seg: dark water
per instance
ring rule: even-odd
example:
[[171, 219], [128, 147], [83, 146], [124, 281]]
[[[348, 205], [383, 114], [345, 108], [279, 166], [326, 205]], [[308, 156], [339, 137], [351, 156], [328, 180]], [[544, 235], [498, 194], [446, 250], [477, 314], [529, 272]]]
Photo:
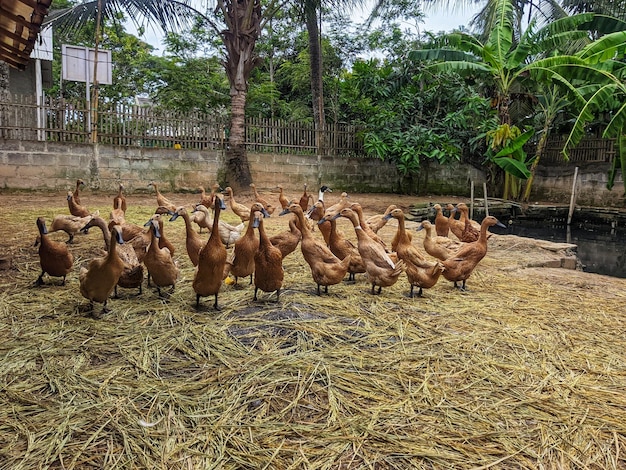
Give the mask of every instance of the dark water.
[[491, 227], [490, 232], [498, 234], [509, 234], [558, 242], [566, 242], [578, 245], [577, 254], [586, 272], [602, 274], [620, 278], [626, 278], [626, 228], [612, 229], [608, 227], [589, 226], [571, 224], [569, 231], [566, 224], [550, 225], [550, 223], [540, 223], [529, 221], [517, 221], [513, 220], [507, 229], [497, 227]]

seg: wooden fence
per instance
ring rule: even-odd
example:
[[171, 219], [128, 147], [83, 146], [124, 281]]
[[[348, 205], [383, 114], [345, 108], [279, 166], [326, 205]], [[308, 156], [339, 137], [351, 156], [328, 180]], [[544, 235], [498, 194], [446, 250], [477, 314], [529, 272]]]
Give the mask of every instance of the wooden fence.
[[[142, 106], [114, 103], [100, 103], [95, 122], [96, 142], [109, 145], [166, 148], [176, 147], [203, 150], [224, 148], [227, 142], [228, 122], [226, 118], [197, 112], [183, 113]], [[38, 106], [33, 97], [21, 95], [0, 99], [0, 138], [8, 139], [87, 143], [92, 143], [91, 116], [85, 100], [70, 101], [48, 98]], [[328, 126], [320, 137], [310, 124], [260, 118], [246, 118], [245, 131], [246, 145], [249, 151], [316, 155], [318, 139], [324, 140], [327, 154], [342, 156], [352, 156], [363, 155], [363, 148], [357, 137], [357, 130], [354, 126], [343, 124]]]
[[[115, 103], [101, 103], [97, 112], [96, 137], [98, 143], [111, 145], [164, 148], [177, 147], [202, 150], [221, 149], [227, 144], [228, 122], [226, 118], [200, 113], [183, 113], [161, 110], [157, 108]], [[38, 106], [33, 96], [0, 97], [0, 139], [31, 140], [87, 143], [91, 142], [90, 121], [91, 117], [85, 101], [71, 101], [48, 98]], [[316, 155], [319, 140], [324, 141], [327, 155], [354, 157], [364, 155], [362, 142], [357, 138], [357, 127], [345, 124], [329, 126], [319, 136], [311, 124], [261, 118], [246, 118], [245, 131], [246, 147], [250, 152]], [[588, 137], [570, 152], [570, 162], [611, 161], [615, 156], [616, 140]], [[549, 139], [541, 163], [556, 163], [564, 161], [561, 151], [565, 142], [565, 137], [557, 136]]]
[[[569, 161], [574, 162], [611, 162], [616, 154], [616, 140], [597, 137], [586, 137], [574, 148], [568, 151]], [[562, 150], [566, 141], [566, 137], [562, 136], [554, 136], [549, 138], [544, 150], [544, 154], [541, 159], [541, 163], [556, 163], [564, 161]]]

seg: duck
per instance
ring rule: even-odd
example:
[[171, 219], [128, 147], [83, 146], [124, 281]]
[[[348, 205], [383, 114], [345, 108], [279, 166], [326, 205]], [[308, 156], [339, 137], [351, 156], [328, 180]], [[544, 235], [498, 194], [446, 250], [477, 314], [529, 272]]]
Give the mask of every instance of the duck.
[[385, 250], [387, 247], [385, 241], [379, 236], [367, 225], [365, 221], [361, 204], [357, 202], [349, 204], [349, 208], [355, 213], [356, 213], [359, 220], [359, 223], [365, 233], [371, 238], [375, 241], [379, 243]]
[[73, 198], [76, 203], [76, 204], [81, 205], [80, 192], [80, 190], [85, 184], [84, 180], [81, 179], [77, 179], [75, 188], [72, 194], [73, 194]]
[[473, 242], [479, 239], [480, 233], [480, 225], [469, 218], [469, 209], [466, 204], [461, 202], [456, 205], [456, 210], [461, 213], [459, 220], [453, 219], [450, 224], [450, 229], [459, 240], [463, 242]]
[[288, 223], [289, 229], [283, 231], [270, 237], [269, 239], [272, 244], [280, 250], [283, 259], [290, 254], [294, 252], [300, 242], [302, 235], [297, 226], [296, 216], [292, 215]]
[[[235, 243], [241, 236], [245, 227], [245, 223], [243, 222], [235, 226], [224, 221], [220, 220], [218, 226], [219, 234], [222, 241], [226, 246], [228, 248]], [[211, 232], [214, 221], [210, 214], [208, 209], [205, 206], [198, 204], [192, 213], [193, 219], [190, 219], [194, 222], [201, 228], [207, 228]]]
[[232, 211], [240, 218], [242, 222], [247, 222], [250, 218], [250, 208], [243, 204], [237, 202], [234, 198], [232, 187], [229, 186], [224, 189], [224, 193], [229, 196], [229, 203]]
[[398, 259], [404, 261], [406, 268], [405, 272], [410, 286], [409, 298], [414, 298], [414, 287], [419, 287], [418, 295], [420, 298], [423, 294], [423, 289], [428, 289], [434, 286], [437, 282], [444, 269], [443, 265], [437, 261], [433, 262], [426, 259], [424, 255], [413, 244], [408, 232], [406, 230], [404, 212], [399, 208], [395, 208], [385, 217], [390, 218], [395, 218], [398, 222], [396, 237], [396, 254]]
[[290, 199], [286, 197], [285, 193], [284, 195], [284, 190], [282, 185], [279, 185], [276, 187], [279, 191], [279, 197], [278, 195], [279, 202], [282, 208], [282, 210], [284, 210], [288, 208], [290, 204]]
[[[462, 291], [466, 291], [466, 281], [479, 263], [483, 259], [487, 252], [487, 236], [488, 228], [495, 225], [505, 227], [498, 219], [492, 216], [488, 216], [482, 220], [479, 238], [474, 242], [465, 243], [460, 249], [449, 258], [442, 262], [445, 269], [442, 275], [449, 281], [454, 282], [454, 287], [458, 288]], [[459, 288], [457, 282], [463, 282]]]
[[254, 255], [254, 295], [253, 300], [256, 302], [258, 290], [265, 292], [276, 292], [276, 302], [279, 302], [280, 293], [284, 279], [284, 270], [282, 264], [283, 257], [280, 249], [273, 245], [265, 231], [262, 213], [256, 212], [253, 218], [253, 228], [257, 228], [259, 235], [259, 241], [258, 248]]
[[[186, 239], [186, 247], [188, 255], [194, 267], [198, 265], [199, 253], [206, 241], [193, 229], [190, 216], [186, 208], [181, 206], [173, 213], [169, 220], [171, 222], [177, 220], [178, 217], [182, 217], [185, 223]], [[203, 205], [203, 207], [207, 207]]]
[[450, 228], [450, 219], [443, 214], [442, 206], [438, 203], [433, 206], [436, 213], [434, 222], [435, 222], [436, 235], [443, 237], [448, 237]]
[[304, 191], [302, 195], [299, 200], [299, 204], [305, 214], [308, 209], [309, 203], [309, 201], [313, 201], [313, 199], [312, 195], [308, 194], [307, 191], [307, 183], [304, 183]]
[[341, 260], [335, 256], [327, 245], [317, 240], [313, 235], [306, 222], [303, 210], [299, 203], [292, 203], [289, 207], [281, 212], [280, 215], [284, 215], [290, 212], [294, 214], [297, 218], [302, 237], [300, 245], [301, 251], [305, 260], [310, 268], [313, 279], [317, 286], [317, 294], [321, 295], [320, 287], [324, 286], [325, 293], [328, 293], [328, 286], [337, 284], [341, 282], [345, 276], [348, 270], [350, 262], [349, 256]]
[[332, 189], [326, 185], [321, 185], [318, 191], [318, 200], [320, 201], [324, 201], [324, 199], [325, 193], [329, 192], [332, 193]]
[[116, 204], [116, 200], [119, 198], [121, 202], [120, 208], [125, 214], [127, 210], [127, 203], [126, 198], [123, 193], [124, 189], [123, 183], [119, 183], [118, 191], [117, 195], [113, 198], [113, 207], [115, 208]]
[[350, 256], [350, 263], [348, 269], [348, 282], [355, 281], [355, 275], [358, 273], [364, 273], [366, 272], [364, 263], [357, 247], [339, 231], [337, 229], [337, 222], [335, 218], [332, 218], [326, 222], [330, 225], [328, 245], [330, 249], [339, 259], [343, 259], [347, 256]]
[[114, 200], [114, 204], [113, 209], [110, 213], [109, 220], [115, 222], [115, 224], [120, 225], [124, 224], [126, 222], [125, 217], [125, 210], [123, 209], [124, 199], [117, 196]]
[[[124, 269], [117, 283], [114, 288], [114, 298], [118, 297], [117, 287], [128, 288], [139, 288], [138, 294], [142, 294], [142, 288], [144, 273], [144, 267], [140, 260], [135, 248], [132, 243], [117, 243], [116, 252], [124, 264]], [[102, 231], [105, 249], [107, 253], [110, 246], [112, 234], [106, 221], [102, 218], [98, 216], [93, 218], [82, 228], [98, 227]], [[122, 231], [119, 226], [111, 225], [119, 234], [122, 235]], [[145, 255], [145, 246], [143, 253]]]
[[329, 219], [336, 216], [343, 208], [348, 207], [350, 203], [349, 196], [347, 192], [342, 192], [338, 201], [334, 204], [325, 209], [324, 215], [324, 219], [328, 220]]
[[324, 217], [325, 213], [324, 202], [319, 200], [313, 204], [311, 208], [307, 213], [305, 217], [305, 221], [308, 225], [309, 229], [314, 232], [316, 226], [322, 235], [327, 246], [329, 244], [330, 230], [331, 229], [329, 221]]
[[171, 286], [170, 294], [174, 290], [179, 274], [179, 268], [173, 259], [170, 251], [167, 247], [161, 248], [158, 241], [161, 236], [160, 227], [159, 223], [161, 216], [155, 213], [146, 223], [150, 230], [151, 240], [143, 260], [144, 264], [148, 270], [148, 274], [152, 279], [157, 288], [158, 296], [162, 297], [161, 287]]
[[197, 203], [209, 208], [211, 208], [213, 204], [213, 193], [207, 194], [205, 189], [203, 186], [199, 186], [198, 189], [200, 193], [200, 201]]
[[393, 210], [398, 207], [394, 204], [390, 204], [386, 209], [383, 214], [376, 214], [366, 219], [366, 223], [373, 232], [377, 234], [380, 229], [385, 226], [390, 219], [385, 217], [387, 215]]
[[157, 183], [152, 181], [147, 185], [154, 187], [156, 194], [157, 206], [161, 207], [166, 207], [168, 210], [175, 211], [178, 206], [166, 197], [159, 191]]
[[85, 217], [89, 216], [90, 212], [85, 206], [78, 204], [75, 200], [72, 192], [68, 190], [67, 195], [67, 201], [70, 214], [77, 217]]
[[451, 239], [446, 236], [432, 236], [432, 224], [427, 220], [423, 220], [416, 231], [425, 230], [425, 234], [423, 245], [426, 252], [433, 257], [443, 261], [449, 258], [463, 246], [463, 242], [459, 242]]
[[74, 239], [74, 235], [80, 232], [86, 233], [86, 230], [83, 230], [84, 226], [94, 217], [99, 215], [99, 210], [85, 217], [80, 217], [64, 214], [55, 215], [48, 231], [49, 234], [58, 231], [64, 231], [68, 236], [67, 244], [72, 244]]
[[[162, 215], [172, 215], [174, 211], [168, 211], [166, 212], [156, 212], [152, 217], [152, 219], [156, 220], [159, 226], [160, 235], [158, 238], [159, 249], [167, 248], [172, 256], [174, 256], [176, 251], [175, 247], [169, 240], [165, 235], [164, 228], [164, 224]], [[149, 226], [147, 223], [143, 226]]]
[[[232, 256], [228, 264], [230, 265], [229, 271], [235, 278], [234, 284], [237, 285], [238, 278], [242, 277], [250, 276], [250, 285], [253, 281], [252, 277], [255, 269], [254, 260], [255, 254], [259, 248], [259, 240], [256, 236], [254, 229], [254, 223], [253, 218], [257, 213], [264, 217], [269, 217], [269, 215], [261, 203], [256, 202], [251, 206], [250, 213], [250, 218], [245, 232], [234, 244]], [[258, 222], [255, 224], [258, 226]]]
[[51, 240], [48, 236], [48, 232], [44, 217], [39, 217], [36, 221], [39, 233], [35, 246], [39, 245], [38, 252], [42, 271], [34, 285], [44, 285], [43, 277], [46, 273], [50, 276], [55, 277], [62, 277], [62, 281], [61, 285], [65, 285], [66, 277], [71, 271], [73, 267], [74, 258], [72, 254], [69, 250], [66, 243]]
[[433, 287], [438, 281], [441, 275], [445, 270], [444, 266], [439, 262], [433, 262], [430, 267], [419, 267], [410, 263], [406, 263], [406, 274], [410, 287], [409, 297], [414, 298], [414, 286], [419, 288], [417, 295], [419, 297], [423, 297], [423, 289], [428, 289]]
[[255, 201], [260, 203], [261, 204], [262, 204], [266, 211], [269, 215], [273, 214], [276, 208], [276, 207], [271, 204], [264, 198], [259, 194], [254, 183], [250, 183], [250, 187], [252, 188], [254, 193]]
[[219, 218], [221, 211], [227, 209], [221, 196], [218, 194], [215, 201], [215, 212], [212, 230], [207, 242], [199, 253], [199, 259], [194, 276], [192, 285], [196, 296], [196, 310], [200, 305], [200, 298], [212, 295], [214, 295], [214, 309], [220, 310], [218, 303], [218, 295], [223, 281], [227, 258], [227, 250], [220, 237], [219, 230]]
[[[405, 264], [403, 260], [398, 260], [396, 263], [385, 250], [383, 246], [368, 235], [362, 227], [357, 213], [350, 208], [344, 208], [333, 218], [343, 217], [347, 218], [352, 222], [357, 238], [357, 247], [364, 263], [368, 280], [371, 284], [371, 294], [380, 294], [383, 287], [389, 287], [396, 283], [399, 277], [405, 269]], [[379, 286], [376, 293], [375, 286]]]
[[117, 254], [117, 245], [124, 243], [121, 232], [116, 225], [111, 232], [110, 242], [106, 256], [97, 258], [91, 260], [86, 268], [83, 266], [80, 271], [79, 278], [81, 295], [90, 301], [90, 309], [93, 313], [94, 302], [103, 303], [102, 313], [108, 312], [107, 305], [108, 299], [118, 282], [124, 270], [124, 263]]

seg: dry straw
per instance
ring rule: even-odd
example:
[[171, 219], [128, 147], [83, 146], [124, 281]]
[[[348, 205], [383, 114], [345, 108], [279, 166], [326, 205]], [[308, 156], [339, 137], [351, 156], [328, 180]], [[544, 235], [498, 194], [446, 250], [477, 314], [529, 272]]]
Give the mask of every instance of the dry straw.
[[[253, 288], [240, 278], [240, 287], [224, 286], [220, 295], [221, 312], [213, 311], [211, 300], [203, 299], [200, 311], [194, 310], [193, 269], [185, 254], [182, 223], [166, 223], [166, 234], [177, 245], [182, 274], [174, 292], [166, 302], [150, 287], [139, 297], [130, 289], [108, 303], [113, 312], [98, 320], [90, 318], [78, 289], [77, 269], [101, 248], [101, 235], [95, 231], [75, 239], [76, 266], [65, 287], [52, 280], [40, 289], [31, 286], [40, 272], [34, 242], [36, 216], [65, 212], [62, 206], [50, 209], [29, 208], [1, 216], [4, 244], [14, 257], [14, 268], [0, 283], [0, 468], [27, 469], [148, 468], [152, 469], [249, 468], [259, 469], [556, 468], [626, 468], [626, 345], [623, 282], [559, 269], [525, 268], [536, 257], [547, 257], [547, 251], [504, 237], [491, 237], [490, 253], [468, 281], [469, 293], [460, 293], [443, 279], [422, 298], [409, 299], [406, 278], [374, 297], [361, 274], [355, 284], [343, 283], [329, 288], [330, 294], [319, 297], [299, 249], [285, 260], [285, 288], [278, 305], [268, 293], [253, 303]], [[128, 218], [137, 224], [148, 219], [150, 210], [130, 206]], [[287, 227], [287, 219], [274, 216], [266, 224], [273, 234]], [[384, 236], [390, 238], [396, 227], [385, 227]], [[339, 224], [349, 235], [350, 225]]]

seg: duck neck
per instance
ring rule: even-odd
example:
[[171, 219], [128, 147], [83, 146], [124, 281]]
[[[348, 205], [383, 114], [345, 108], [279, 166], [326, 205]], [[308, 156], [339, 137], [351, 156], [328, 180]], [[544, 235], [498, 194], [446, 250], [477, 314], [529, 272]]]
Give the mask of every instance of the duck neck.
[[[398, 222], [398, 227], [399, 239], [405, 242], [408, 240], [408, 236], [406, 232], [406, 229], [404, 216], [400, 216], [397, 218]], [[410, 244], [410, 239], [409, 242]]]
[[[215, 208], [215, 209], [211, 234], [209, 238], [214, 238], [220, 242], [218, 243], [222, 243], [219, 234], [219, 218], [221, 210], [220, 205], [216, 199]], [[232, 198], [231, 201], [232, 203]]]
[[271, 243], [264, 229], [264, 223], [262, 217], [259, 221], [258, 230], [259, 232], [259, 236], [260, 246], [264, 246], [271, 245]]
[[117, 236], [115, 233], [111, 233], [110, 236], [109, 248], [107, 257], [108, 259], [112, 259], [116, 256], [117, 242]]
[[305, 219], [304, 214], [302, 211], [296, 211], [298, 212], [294, 212], [298, 220], [298, 221], [300, 228], [301, 233], [303, 238], [308, 238], [312, 236], [311, 234], [308, 226]]
[[105, 220], [100, 217], [94, 217], [91, 223], [101, 229], [103, 236], [104, 242], [107, 250], [107, 252], [109, 248], [111, 243], [111, 233], [107, 225]]
[[186, 210], [181, 214], [185, 223], [186, 234], [188, 237], [196, 233], [193, 229], [189, 215], [187, 211]]
[[489, 225], [486, 223], [482, 223], [481, 226], [479, 238], [479, 241], [486, 244], [487, 240], [487, 233]]

